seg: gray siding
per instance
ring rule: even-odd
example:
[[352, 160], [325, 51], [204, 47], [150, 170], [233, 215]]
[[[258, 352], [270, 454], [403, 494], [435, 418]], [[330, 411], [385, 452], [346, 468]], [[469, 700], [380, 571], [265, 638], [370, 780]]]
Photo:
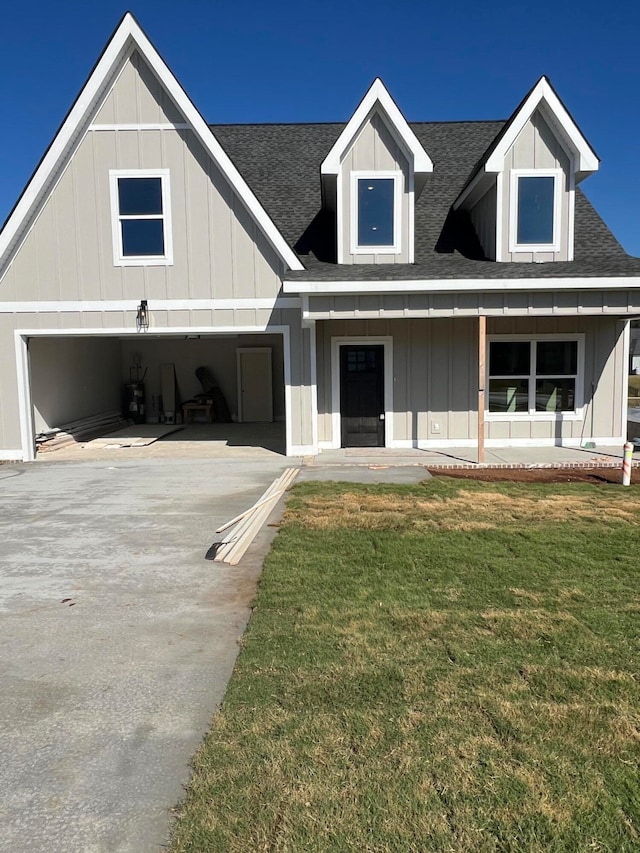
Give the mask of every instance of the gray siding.
[[[71, 160], [0, 283], [0, 300], [49, 300], [233, 298], [273, 297], [278, 293], [284, 266], [246, 209], [190, 130], [90, 130], [80, 143]], [[113, 259], [109, 169], [169, 169], [174, 257], [173, 266], [114, 266]], [[182, 121], [150, 72], [135, 54], [116, 82], [99, 114], [99, 124]]]
[[496, 186], [494, 183], [469, 212], [471, 220], [485, 255], [488, 259], [496, 260], [496, 233], [497, 211], [497, 195]]
[[[411, 319], [407, 320], [328, 320], [317, 323], [319, 441], [332, 441], [331, 342], [332, 337], [393, 336], [393, 442], [418, 444], [441, 440], [465, 442], [477, 438], [477, 324], [472, 318]], [[580, 333], [585, 335], [584, 400], [587, 405], [585, 420], [519, 421], [491, 421], [487, 427], [487, 438], [500, 440], [577, 439], [593, 436], [603, 438], [621, 436], [626, 426], [622, 424], [622, 395], [626, 390], [621, 323], [615, 318], [522, 318], [510, 320], [490, 319], [487, 334], [563, 334]]]
[[[371, 118], [367, 119], [362, 130], [344, 158], [340, 175], [342, 194], [342, 231], [344, 263], [407, 263], [409, 259], [409, 165], [407, 157], [395, 141], [381, 116], [375, 111]], [[387, 171], [401, 171], [403, 180], [401, 222], [402, 250], [400, 254], [351, 254], [351, 206], [353, 202], [351, 195], [351, 171]]]
[[[536, 111], [519, 135], [505, 159], [504, 179], [502, 183], [502, 209], [503, 213], [501, 226], [502, 242], [502, 251], [498, 261], [536, 262], [553, 261], [567, 261], [569, 256], [569, 216], [570, 194], [570, 160], [540, 112]], [[560, 248], [559, 252], [525, 252], [509, 253], [509, 214], [511, 193], [512, 169], [532, 169], [530, 168], [549, 169], [561, 169], [563, 174], [561, 195]]]
[[382, 319], [463, 316], [477, 316], [481, 314], [498, 317], [527, 316], [562, 316], [587, 315], [634, 316], [640, 314], [640, 290], [602, 291], [598, 290], [572, 291], [523, 291], [508, 291], [394, 294], [346, 295], [310, 295], [309, 300], [309, 317], [316, 319]]

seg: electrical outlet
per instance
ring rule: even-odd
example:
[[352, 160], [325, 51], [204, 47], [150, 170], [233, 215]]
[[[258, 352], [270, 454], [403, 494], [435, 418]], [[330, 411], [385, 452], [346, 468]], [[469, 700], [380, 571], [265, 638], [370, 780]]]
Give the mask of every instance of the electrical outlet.
[[431, 432], [434, 433], [440, 433], [440, 423], [432, 420], [431, 425]]

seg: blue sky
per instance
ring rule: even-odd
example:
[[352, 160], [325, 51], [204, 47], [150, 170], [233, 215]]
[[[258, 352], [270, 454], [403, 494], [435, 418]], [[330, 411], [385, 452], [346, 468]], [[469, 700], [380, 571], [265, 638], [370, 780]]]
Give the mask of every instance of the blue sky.
[[288, 2], [193, 0], [140, 0], [127, 5], [109, 0], [46, 0], [4, 5], [0, 33], [0, 112], [3, 128], [0, 162], [0, 223], [6, 217], [126, 8], [130, 8], [208, 122], [245, 122], [346, 121], [374, 77], [381, 76], [406, 118], [415, 121], [507, 118], [539, 76], [547, 74], [601, 159], [601, 171], [581, 185], [627, 251], [640, 257], [640, 168], [640, 3], [634, 0], [605, 3], [588, 0], [538, 0], [534, 5], [507, 0], [458, 0], [454, 3], [363, 0]]

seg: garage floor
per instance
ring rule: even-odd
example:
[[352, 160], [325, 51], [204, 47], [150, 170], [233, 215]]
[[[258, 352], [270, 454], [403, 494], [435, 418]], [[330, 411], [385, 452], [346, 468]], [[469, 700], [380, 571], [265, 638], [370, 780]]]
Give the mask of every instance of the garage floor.
[[218, 525], [252, 504], [290, 461], [281, 457], [223, 460], [122, 459], [66, 464], [0, 465], [0, 499], [3, 508], [0, 541], [0, 790], [0, 848], [17, 853], [44, 851], [48, 853], [155, 853], [166, 840], [171, 807], [180, 801], [190, 759], [207, 728], [211, 714], [221, 700], [236, 657], [261, 563], [273, 530], [269, 527], [237, 568], [204, 561]]
[[250, 458], [277, 459], [285, 456], [285, 431], [284, 422], [272, 423], [220, 424], [189, 424], [147, 446], [135, 448], [97, 447], [89, 443], [79, 444], [47, 452], [38, 453], [37, 461], [68, 461], [110, 459], [129, 459]]

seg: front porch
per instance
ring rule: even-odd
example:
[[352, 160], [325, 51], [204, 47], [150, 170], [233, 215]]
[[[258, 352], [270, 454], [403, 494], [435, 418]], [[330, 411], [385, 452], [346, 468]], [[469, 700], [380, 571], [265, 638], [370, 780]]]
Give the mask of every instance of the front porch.
[[[619, 445], [598, 445], [594, 448], [572, 448], [555, 446], [533, 447], [485, 448], [484, 463], [477, 463], [477, 449], [468, 447], [453, 447], [439, 450], [429, 449], [359, 448], [322, 449], [318, 456], [304, 458], [304, 465], [312, 467], [336, 467], [357, 466], [376, 467], [421, 466], [427, 468], [476, 468], [480, 467], [501, 468], [583, 468], [621, 467], [623, 454], [623, 443]], [[633, 465], [640, 466], [640, 453], [634, 460]]]

